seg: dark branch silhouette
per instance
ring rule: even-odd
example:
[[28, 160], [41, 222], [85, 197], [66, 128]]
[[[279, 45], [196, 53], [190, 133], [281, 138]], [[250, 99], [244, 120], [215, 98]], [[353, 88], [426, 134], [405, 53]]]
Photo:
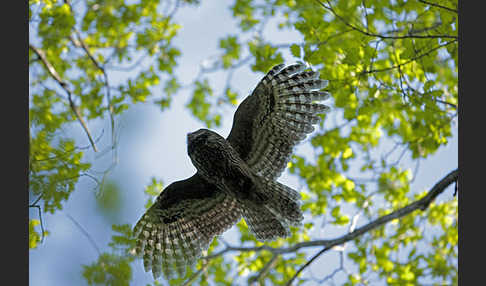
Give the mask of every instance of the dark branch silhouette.
[[450, 185], [458, 180], [459, 172], [457, 168], [448, 174], [433, 186], [427, 194], [422, 198], [413, 202], [408, 205], [389, 214], [378, 218], [344, 235], [334, 239], [317, 240], [302, 242], [289, 247], [276, 248], [265, 245], [254, 247], [239, 247], [228, 245], [223, 249], [213, 254], [200, 258], [208, 261], [212, 259], [223, 255], [229, 252], [236, 252], [234, 251], [244, 252], [255, 251], [253, 252], [268, 251], [276, 255], [295, 252], [300, 249], [319, 246], [323, 246], [323, 248], [302, 266], [285, 285], [292, 285], [292, 283], [302, 271], [310, 265], [321, 255], [334, 247], [341, 245], [358, 237], [376, 228], [386, 224], [391, 221], [405, 216], [417, 210], [426, 210], [432, 201]]
[[417, 210], [426, 210], [432, 201], [450, 185], [458, 180], [459, 173], [458, 169], [455, 169], [434, 185], [430, 191], [422, 198], [416, 201], [387, 215], [381, 217], [339, 238], [331, 240], [327, 240], [323, 245], [325, 247], [316, 254], [298, 270], [292, 278], [288, 281], [286, 285], [291, 285], [298, 275], [316, 259], [325, 252], [337, 246], [354, 239], [370, 231], [391, 221], [405, 216]]

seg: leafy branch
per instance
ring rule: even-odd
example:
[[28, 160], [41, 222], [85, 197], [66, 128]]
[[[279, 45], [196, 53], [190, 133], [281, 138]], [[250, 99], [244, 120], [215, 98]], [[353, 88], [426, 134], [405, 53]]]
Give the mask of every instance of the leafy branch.
[[326, 0], [327, 5], [320, 1], [321, 0], [316, 0], [322, 7], [328, 10], [337, 18], [347, 26], [352, 29], [358, 32], [367, 36], [374, 37], [382, 39], [421, 39], [448, 38], [457, 40], [458, 38], [457, 36], [449, 35], [424, 35], [412, 34], [397, 36], [390, 36], [369, 32], [367, 29], [366, 31], [358, 27], [353, 25], [337, 13], [333, 8], [329, 0]]
[[434, 3], [422, 0], [418, 0], [418, 2], [428, 5], [443, 9], [448, 10], [446, 11], [452, 12], [458, 14], [458, 10], [454, 9]]
[[324, 247], [303, 265], [298, 270], [290, 280], [285, 284], [290, 286], [300, 273], [314, 262], [319, 256], [335, 247], [355, 239], [360, 236], [370, 231], [388, 223], [393, 220], [401, 218], [417, 210], [426, 210], [431, 203], [440, 194], [450, 185], [458, 180], [459, 172], [457, 168], [448, 174], [433, 186], [427, 194], [422, 198], [413, 202], [406, 206], [374, 220], [365, 225], [354, 230], [343, 236], [333, 239], [317, 240], [301, 242], [289, 247], [276, 248], [265, 245], [254, 247], [240, 247], [228, 245], [223, 249], [213, 254], [200, 258], [206, 260], [210, 260], [223, 255], [229, 252], [255, 252], [268, 251], [277, 256], [283, 254], [295, 252], [300, 249], [320, 246]]
[[87, 125], [74, 102], [72, 97], [72, 93], [67, 84], [60, 76], [57, 72], [53, 65], [49, 62], [43, 50], [36, 47], [29, 43], [29, 47], [39, 58], [45, 66], [47, 70], [51, 76], [61, 87], [67, 94], [70, 107], [73, 112], [80, 123], [85, 132], [94, 151], [98, 153], [95, 143], [87, 126]]
[[365, 74], [383, 72], [389, 71], [394, 69], [398, 69], [401, 67], [414, 62], [426, 56], [427, 56], [433, 52], [449, 45], [453, 43], [457, 42], [457, 40], [452, 40], [439, 45], [421, 54], [419, 54], [411, 58], [405, 62], [389, 67], [380, 69], [378, 69], [366, 70], [362, 72], [361, 73], [361, 74]]

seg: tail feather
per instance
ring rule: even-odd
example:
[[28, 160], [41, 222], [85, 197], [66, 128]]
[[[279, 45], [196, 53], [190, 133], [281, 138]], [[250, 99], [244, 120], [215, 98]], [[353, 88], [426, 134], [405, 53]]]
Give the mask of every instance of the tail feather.
[[260, 181], [262, 182], [265, 187], [260, 190], [268, 196], [269, 200], [265, 203], [265, 207], [270, 210], [273, 214], [279, 218], [279, 220], [283, 220], [286, 224], [291, 225], [299, 225], [303, 219], [303, 215], [300, 206], [300, 194], [296, 191], [291, 188], [280, 183], [275, 181], [260, 177]]
[[262, 241], [274, 239], [280, 237], [286, 237], [290, 235], [289, 226], [296, 226], [300, 225], [303, 219], [303, 215], [300, 206], [300, 194], [296, 191], [278, 182], [259, 176], [257, 176], [257, 188], [253, 190], [255, 193], [252, 200], [245, 201], [243, 216], [249, 227], [250, 231], [254, 234], [257, 239]]
[[250, 231], [254, 234], [256, 239], [260, 241], [266, 241], [273, 240], [280, 237], [287, 237], [290, 233], [288, 228], [285, 224], [280, 221], [266, 208], [251, 201], [247, 201], [243, 210], [243, 216], [248, 226]]

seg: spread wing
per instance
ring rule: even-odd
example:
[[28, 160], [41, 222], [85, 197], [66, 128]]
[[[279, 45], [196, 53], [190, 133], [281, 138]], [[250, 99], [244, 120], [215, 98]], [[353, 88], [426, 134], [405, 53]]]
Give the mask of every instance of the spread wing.
[[317, 114], [326, 112], [330, 107], [315, 102], [327, 99], [330, 95], [324, 91], [318, 91], [327, 85], [327, 81], [321, 80], [318, 73], [307, 69], [306, 65], [298, 63], [286, 67], [282, 64], [274, 67], [263, 77], [254, 90], [240, 105], [235, 114], [231, 131], [227, 139], [238, 152], [243, 159], [254, 171], [263, 176], [272, 179], [277, 179], [286, 167], [295, 146], [314, 130], [313, 124], [319, 123], [320, 118]]
[[207, 249], [214, 236], [221, 234], [241, 219], [241, 211], [235, 199], [220, 191], [214, 186], [206, 182], [197, 174], [185, 180], [172, 183], [160, 194], [156, 201], [139, 220], [134, 228], [134, 234], [137, 239], [137, 244], [135, 250], [136, 255], [143, 257], [145, 272], [152, 270], [154, 278], [159, 277], [162, 271], [167, 278], [175, 277], [174, 269], [180, 277], [184, 276], [186, 268], [193, 265], [203, 250]]

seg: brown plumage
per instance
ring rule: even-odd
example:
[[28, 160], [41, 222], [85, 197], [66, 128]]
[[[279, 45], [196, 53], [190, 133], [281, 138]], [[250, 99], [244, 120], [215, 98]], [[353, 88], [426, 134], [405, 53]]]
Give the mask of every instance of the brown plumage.
[[226, 139], [212, 131], [204, 129], [188, 134], [188, 154], [197, 171], [192, 177], [171, 184], [164, 189], [153, 205], [136, 224], [134, 231], [137, 241], [136, 254], [142, 256], [146, 272], [152, 270], [155, 279], [163, 272], [167, 278], [184, 275], [187, 267], [193, 265], [215, 236], [220, 235], [243, 217], [247, 223], [250, 230], [258, 240], [262, 241], [289, 236], [289, 225], [299, 225], [303, 217], [300, 207], [300, 196], [298, 192], [276, 181], [286, 167], [295, 146], [314, 130], [313, 124], [317, 124], [320, 118], [317, 114], [326, 112], [329, 107], [315, 102], [327, 99], [329, 94], [320, 90], [326, 86], [326, 82], [320, 79], [318, 73], [310, 70], [303, 64], [297, 63], [286, 67], [279, 65], [272, 68], [258, 84], [251, 95], [242, 102], [235, 113], [231, 132]]

